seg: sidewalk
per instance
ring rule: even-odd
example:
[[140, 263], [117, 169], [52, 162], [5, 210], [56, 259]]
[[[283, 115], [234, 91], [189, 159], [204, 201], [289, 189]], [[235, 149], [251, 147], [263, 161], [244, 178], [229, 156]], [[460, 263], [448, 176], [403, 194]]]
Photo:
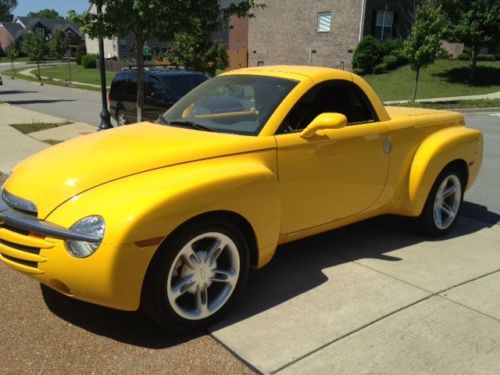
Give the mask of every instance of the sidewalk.
[[96, 127], [85, 123], [73, 123], [59, 127], [27, 134], [22, 133], [10, 126], [11, 124], [44, 123], [58, 124], [68, 122], [66, 119], [33, 111], [4, 103], [0, 103], [0, 172], [7, 173], [18, 163], [29, 156], [50, 146], [51, 144], [43, 141], [54, 143], [67, 140], [90, 132], [96, 131]]

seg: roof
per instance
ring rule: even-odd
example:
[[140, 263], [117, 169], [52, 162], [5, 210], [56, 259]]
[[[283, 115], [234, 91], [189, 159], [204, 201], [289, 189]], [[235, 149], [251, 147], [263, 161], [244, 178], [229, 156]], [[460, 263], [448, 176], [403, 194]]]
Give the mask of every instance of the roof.
[[21, 36], [23, 35], [25, 31], [23, 27], [20, 25], [16, 23], [14, 23], [2, 22], [0, 25], [11, 35], [14, 40], [16, 40]]
[[81, 34], [78, 26], [72, 22], [66, 19], [39, 18], [33, 17], [17, 17], [16, 21], [20, 22], [24, 25], [26, 29], [30, 29], [38, 23], [40, 23], [45, 27], [51, 32], [57, 29], [65, 29], [70, 26], [75, 32], [81, 36]]
[[306, 79], [311, 79], [314, 81], [322, 81], [326, 75], [331, 79], [332, 75], [337, 79], [352, 80], [352, 72], [324, 67], [300, 65], [276, 65], [274, 66], [264, 66], [245, 68], [231, 71], [223, 74], [239, 74], [262, 75], [270, 76], [293, 79], [302, 81]]

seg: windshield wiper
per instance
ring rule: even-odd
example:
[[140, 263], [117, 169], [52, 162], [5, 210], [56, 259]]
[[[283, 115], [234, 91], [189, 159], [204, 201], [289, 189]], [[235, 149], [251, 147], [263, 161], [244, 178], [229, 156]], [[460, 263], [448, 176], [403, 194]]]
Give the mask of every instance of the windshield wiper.
[[214, 130], [203, 125], [190, 121], [172, 121], [168, 122], [168, 125], [177, 125], [190, 127], [197, 130], [201, 130], [206, 131], [213, 132]]

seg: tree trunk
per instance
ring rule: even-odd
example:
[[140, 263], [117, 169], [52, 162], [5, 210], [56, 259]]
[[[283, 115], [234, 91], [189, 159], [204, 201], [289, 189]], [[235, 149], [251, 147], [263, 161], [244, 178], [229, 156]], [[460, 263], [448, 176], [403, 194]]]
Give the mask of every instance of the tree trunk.
[[416, 76], [414, 88], [412, 103], [414, 103], [416, 99], [417, 91], [418, 84], [419, 78], [420, 69], [417, 69], [416, 72]]
[[37, 61], [37, 65], [38, 77], [39, 82], [41, 82], [41, 74], [40, 67], [40, 63], [41, 62]]
[[479, 45], [475, 45], [474, 47], [473, 45], [473, 52], [472, 59], [471, 70], [470, 79], [471, 83], [474, 83], [476, 79], [477, 64], [477, 60], [479, 52], [480, 47]]
[[144, 94], [145, 89], [144, 76], [144, 58], [143, 54], [144, 42], [142, 36], [137, 36], [136, 41], [136, 51], [137, 73], [137, 99], [136, 103], [137, 107], [137, 122], [141, 122], [143, 119]]

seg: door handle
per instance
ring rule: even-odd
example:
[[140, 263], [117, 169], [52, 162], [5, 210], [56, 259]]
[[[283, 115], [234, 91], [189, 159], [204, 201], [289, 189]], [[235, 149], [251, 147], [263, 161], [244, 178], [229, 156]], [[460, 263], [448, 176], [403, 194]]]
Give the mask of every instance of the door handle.
[[391, 152], [392, 148], [392, 144], [390, 139], [387, 135], [384, 139], [383, 145], [384, 153], [389, 154]]

